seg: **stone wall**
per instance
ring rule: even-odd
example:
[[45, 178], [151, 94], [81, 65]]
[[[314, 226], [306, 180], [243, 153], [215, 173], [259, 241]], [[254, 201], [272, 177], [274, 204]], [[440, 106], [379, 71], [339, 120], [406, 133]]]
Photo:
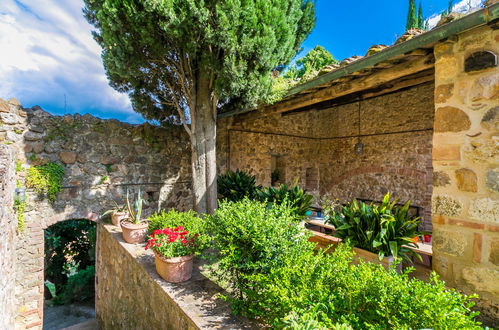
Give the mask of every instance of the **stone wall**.
[[[148, 201], [145, 216], [161, 208], [175, 208], [183, 210], [191, 208], [192, 200], [190, 185], [190, 149], [187, 136], [181, 127], [167, 129], [155, 127], [148, 124], [132, 125], [113, 120], [103, 120], [87, 115], [52, 116], [38, 107], [27, 109], [0, 101], [0, 108], [9, 110], [0, 114], [4, 125], [9, 125], [9, 129], [0, 133], [0, 141], [18, 152], [11, 164], [21, 168], [17, 175], [22, 186], [29, 167], [50, 162], [62, 164], [65, 170], [62, 190], [53, 204], [44, 196], [40, 196], [33, 190], [27, 190], [28, 203], [25, 214], [25, 229], [15, 238], [17, 242], [15, 274], [16, 284], [16, 296], [15, 311], [17, 328], [41, 328], [43, 311], [44, 229], [57, 222], [72, 219], [82, 219], [97, 220], [98, 216], [113, 206], [112, 200], [122, 203], [128, 189], [133, 195], [140, 190], [144, 199]], [[2, 216], [2, 224], [10, 218]], [[15, 184], [16, 180], [8, 179], [9, 184]], [[12, 211], [12, 202], [6, 206]]]
[[126, 244], [122, 239], [120, 231], [117, 227], [100, 223], [98, 227], [96, 297], [97, 316], [101, 329], [209, 329], [243, 329], [252, 328], [251, 323], [246, 320], [232, 316], [228, 303], [216, 298], [218, 294], [223, 293], [222, 289], [201, 274], [196, 260], [192, 280], [179, 284], [171, 284], [161, 279], [155, 270], [153, 252], [145, 251], [143, 245]]
[[402, 202], [411, 200], [413, 204], [420, 207], [425, 229], [431, 230], [431, 196], [432, 174], [431, 153], [434, 110], [433, 94], [435, 89], [431, 82], [394, 93], [361, 101], [360, 126], [361, 141], [364, 145], [364, 151], [360, 156], [354, 152], [354, 146], [357, 142], [359, 106], [357, 102], [318, 111], [299, 112], [285, 115], [254, 112], [219, 121], [218, 144], [220, 169], [245, 169], [257, 176], [258, 183], [270, 186], [273, 157], [282, 157], [285, 166], [284, 181], [294, 183], [297, 179], [299, 184], [318, 196], [327, 194], [344, 202], [353, 198], [380, 200], [389, 191]]
[[[15, 307], [15, 277], [16, 253], [15, 249], [17, 234], [17, 218], [13, 209], [14, 197], [16, 181], [15, 164], [16, 157], [16, 149], [14, 145], [8, 144], [0, 144], [0, 247], [0, 329], [12, 329], [14, 326], [14, 320], [16, 312]], [[11, 111], [15, 111], [17, 107], [15, 99], [8, 102], [0, 104], [0, 136], [6, 136], [8, 132], [12, 131], [17, 128], [15, 123], [10, 124], [4, 122], [4, 118], [8, 118]]]
[[433, 165], [436, 178], [433, 191], [433, 218], [434, 238], [433, 247], [435, 268], [447, 283], [469, 293], [476, 292], [482, 297], [481, 305], [487, 315], [499, 319], [499, 117], [499, 70], [497, 66], [491, 68], [465, 73], [464, 66], [465, 60], [472, 54], [479, 51], [491, 51], [499, 55], [499, 31], [488, 27], [483, 27], [460, 35], [456, 38], [440, 43], [435, 47], [436, 65], [436, 77], [435, 132], [433, 140]]

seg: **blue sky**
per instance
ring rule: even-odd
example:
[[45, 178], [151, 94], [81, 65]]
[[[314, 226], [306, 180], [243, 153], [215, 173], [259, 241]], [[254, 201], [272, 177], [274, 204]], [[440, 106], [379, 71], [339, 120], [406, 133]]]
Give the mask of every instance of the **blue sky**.
[[[92, 27], [83, 18], [81, 10], [83, 3], [79, 0], [62, 1], [58, 0], [0, 0], [0, 98], [8, 99], [15, 97], [26, 107], [37, 105], [54, 114], [75, 113], [89, 113], [102, 118], [113, 118], [133, 123], [142, 122], [141, 116], [134, 112], [126, 95], [118, 93], [109, 87], [100, 56], [100, 49], [91, 36]], [[408, 0], [369, 0], [351, 1], [317, 0], [317, 21], [315, 29], [303, 44], [304, 53], [317, 45], [322, 45], [331, 52], [336, 59], [341, 60], [353, 55], [364, 55], [370, 46], [376, 44], [385, 44], [390, 45], [404, 32]], [[423, 0], [424, 17], [429, 17], [446, 9], [449, 0]], [[456, 0], [455, 10], [480, 4], [481, 0]]]

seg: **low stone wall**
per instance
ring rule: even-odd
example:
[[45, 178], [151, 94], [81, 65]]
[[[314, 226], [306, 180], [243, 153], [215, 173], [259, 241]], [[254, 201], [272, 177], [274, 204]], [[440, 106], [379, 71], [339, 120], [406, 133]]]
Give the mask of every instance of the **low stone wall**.
[[99, 223], [97, 235], [96, 284], [96, 312], [101, 329], [205, 329], [249, 329], [254, 327], [249, 321], [232, 316], [230, 309], [227, 303], [215, 297], [222, 289], [201, 274], [196, 263], [192, 279], [180, 284], [171, 284], [161, 279], [155, 270], [153, 252], [144, 250], [144, 244], [136, 245], [125, 243], [121, 237], [121, 230], [114, 226]]

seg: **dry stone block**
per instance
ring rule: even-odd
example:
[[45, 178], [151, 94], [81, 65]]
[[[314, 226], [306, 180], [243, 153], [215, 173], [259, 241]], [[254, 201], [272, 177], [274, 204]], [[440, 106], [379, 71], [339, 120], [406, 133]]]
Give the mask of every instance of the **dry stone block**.
[[483, 291], [491, 293], [497, 295], [499, 294], [499, 271], [491, 268], [479, 267], [467, 267], [462, 269], [462, 277], [469, 285], [473, 286], [476, 291]]
[[457, 108], [449, 106], [444, 107], [436, 109], [434, 128], [435, 132], [458, 132], [467, 130], [470, 128], [471, 124], [470, 120], [467, 114], [463, 111]]
[[442, 103], [446, 102], [453, 94], [454, 86], [453, 82], [449, 84], [446, 84], [440, 85], [435, 88], [435, 103]]
[[31, 131], [27, 131], [24, 135], [24, 139], [27, 141], [38, 141], [42, 139], [43, 138], [43, 134]]
[[448, 174], [442, 171], [438, 171], [433, 173], [433, 186], [437, 187], [441, 186], [445, 186], [450, 184], [450, 178]]
[[12, 125], [20, 123], [20, 118], [16, 115], [12, 113], [8, 113], [0, 112], [0, 122], [2, 122], [5, 124]]
[[486, 112], [486, 113], [483, 117], [481, 122], [481, 126], [487, 129], [492, 131], [497, 130], [499, 130], [499, 107], [494, 107]]
[[462, 210], [463, 206], [460, 202], [448, 196], [435, 196], [432, 201], [432, 214], [437, 215], [456, 216], [460, 214]]
[[472, 201], [470, 206], [469, 213], [472, 218], [482, 221], [492, 222], [499, 223], [499, 201], [488, 198], [482, 198], [480, 199], [476, 199]]
[[435, 65], [435, 72], [436, 70], [435, 76], [440, 79], [445, 80], [452, 80], [458, 73], [458, 68], [459, 66], [456, 57], [452, 54], [446, 54], [439, 57]]
[[463, 191], [472, 192], [477, 192], [477, 176], [474, 171], [473, 171], [469, 169], [463, 168], [455, 171], [457, 185], [459, 190]]
[[438, 230], [433, 233], [432, 241], [433, 239], [433, 248], [441, 253], [445, 253], [449, 255], [456, 256], [463, 256], [469, 245], [467, 238], [463, 233], [451, 231]]
[[59, 153], [59, 156], [62, 162], [66, 164], [71, 164], [75, 163], [76, 159], [76, 155], [74, 152], [70, 152], [64, 151]]
[[459, 145], [446, 145], [444, 146], [437, 146], [433, 148], [432, 153], [432, 159], [436, 161], [441, 161], [460, 160], [461, 158], [461, 150]]
[[474, 140], [470, 141], [470, 147], [464, 152], [466, 157], [467, 158], [475, 162], [488, 162], [495, 163], [498, 161], [499, 153], [499, 137], [493, 137], [491, 138], [486, 138], [478, 140]]
[[470, 89], [469, 94], [469, 99], [474, 102], [486, 99], [487, 100], [499, 98], [499, 74], [496, 73], [489, 75], [478, 78], [473, 84]]
[[10, 112], [10, 107], [8, 102], [2, 99], [0, 99], [0, 112]]
[[499, 192], [499, 168], [494, 169], [490, 170], [486, 173], [486, 187], [491, 190], [497, 192]]

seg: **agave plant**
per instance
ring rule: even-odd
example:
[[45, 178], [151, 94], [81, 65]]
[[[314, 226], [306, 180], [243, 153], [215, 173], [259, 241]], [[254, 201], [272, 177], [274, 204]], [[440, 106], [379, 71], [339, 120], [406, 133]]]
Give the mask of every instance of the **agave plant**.
[[143, 201], [142, 196], [140, 188], [137, 195], [137, 199], [131, 203], [129, 197], [129, 192], [127, 189], [126, 200], [126, 205], [130, 218], [131, 222], [135, 224], [139, 224], [141, 221], [142, 209], [143, 205]]
[[380, 260], [386, 256], [392, 256], [396, 258], [401, 258], [410, 261], [410, 256], [421, 257], [409, 247], [418, 247], [413, 241], [413, 237], [424, 234], [418, 231], [419, 217], [410, 218], [409, 212], [410, 202], [401, 207], [396, 206], [397, 200], [390, 202], [390, 194], [386, 194], [380, 205], [375, 205], [374, 203], [368, 204], [354, 200], [342, 207], [340, 211], [329, 216], [325, 219], [336, 227], [336, 231], [334, 235], [354, 246], [378, 254]]
[[261, 186], [256, 186], [256, 177], [249, 174], [241, 170], [237, 169], [235, 172], [230, 170], [225, 173], [227, 174], [219, 175], [217, 179], [218, 192], [221, 197], [230, 201], [238, 201], [243, 199], [246, 197], [253, 199], [257, 197], [257, 191], [261, 189]]
[[266, 202], [270, 204], [279, 204], [288, 203], [289, 206], [294, 209], [294, 213], [295, 213], [298, 219], [303, 218], [310, 209], [312, 202], [313, 196], [307, 193], [296, 184], [292, 187], [290, 187], [286, 184], [283, 184], [278, 187], [269, 187], [258, 192], [258, 199], [261, 201]]

